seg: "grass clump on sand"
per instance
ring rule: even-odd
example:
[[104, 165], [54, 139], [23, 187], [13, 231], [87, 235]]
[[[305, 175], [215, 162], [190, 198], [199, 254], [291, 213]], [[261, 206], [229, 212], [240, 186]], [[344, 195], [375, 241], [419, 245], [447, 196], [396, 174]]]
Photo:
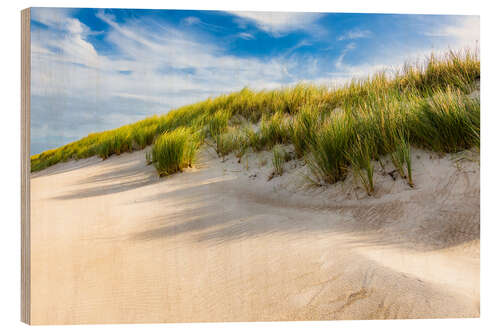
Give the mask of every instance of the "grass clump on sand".
[[160, 176], [166, 176], [181, 171], [185, 168], [191, 166], [197, 151], [199, 147], [198, 142], [191, 137], [193, 135], [189, 129], [181, 127], [173, 131], [164, 133], [157, 138], [152, 148], [150, 158], [150, 162], [154, 164]]
[[331, 184], [344, 179], [347, 169], [349, 163], [346, 157], [346, 152], [350, 149], [354, 135], [353, 119], [344, 112], [339, 114], [335, 114], [320, 128], [311, 144], [308, 148], [310, 151], [309, 156], [306, 156], [306, 161], [312, 171], [314, 183], [319, 184], [327, 183]]
[[286, 161], [287, 157], [287, 153], [286, 152], [281, 145], [275, 145], [272, 150], [273, 155], [272, 162], [274, 170], [272, 176], [271, 174], [271, 178], [275, 176], [279, 176], [283, 175], [284, 169], [284, 165]]
[[219, 110], [209, 117], [207, 126], [210, 136], [214, 139], [226, 132], [231, 114], [226, 110]]
[[[393, 73], [382, 72], [363, 79], [354, 79], [345, 85], [334, 88], [304, 84], [273, 90], [254, 91], [246, 88], [239, 91], [175, 109], [164, 115], [150, 117], [138, 122], [112, 130], [93, 134], [67, 145], [31, 157], [31, 171], [39, 171], [56, 163], [98, 155], [104, 159], [114, 155], [141, 149], [153, 144], [150, 159], [161, 175], [170, 174], [189, 166], [199, 148], [204, 142], [213, 146], [222, 159], [234, 152], [239, 160], [249, 151], [272, 150], [277, 145], [292, 144], [297, 158], [304, 158], [311, 171], [311, 180], [317, 184], [330, 184], [344, 179], [351, 168], [370, 194], [374, 190], [372, 161], [389, 154], [395, 165], [413, 186], [410, 152], [412, 146], [444, 153], [460, 151], [480, 145], [480, 99], [467, 97], [477, 86], [480, 75], [479, 54], [466, 50], [462, 52], [449, 52], [440, 56], [431, 55], [425, 62], [408, 65]], [[278, 159], [275, 169], [280, 172]]]
[[[412, 175], [411, 152], [411, 147], [409, 142], [405, 135], [402, 134], [398, 134], [398, 141], [396, 144], [395, 151], [391, 153], [391, 159], [398, 172], [402, 178], [407, 178], [409, 186], [413, 187], [414, 185]], [[406, 167], [406, 172], [404, 171]]]
[[355, 178], [360, 179], [362, 184], [366, 191], [369, 196], [374, 192], [374, 182], [373, 180], [374, 168], [372, 164], [373, 152], [373, 147], [371, 147], [370, 142], [361, 142], [359, 135], [354, 142], [353, 147], [346, 152], [346, 158], [352, 166], [354, 173]]
[[215, 144], [215, 149], [219, 157], [224, 159], [227, 155], [236, 150], [236, 148], [240, 143], [241, 138], [238, 135], [234, 129], [220, 134], [219, 134], [214, 138]]
[[260, 133], [260, 141], [259, 148], [264, 148], [269, 149], [277, 144], [281, 144], [285, 143], [289, 141], [289, 133], [288, 129], [287, 122], [283, 113], [278, 112], [269, 117], [266, 115], [262, 121]]
[[438, 91], [430, 98], [423, 101], [419, 111], [415, 113], [414, 120], [409, 128], [416, 142], [425, 148], [435, 151], [448, 153], [453, 152], [457, 152], [480, 144], [480, 105], [478, 100], [469, 98], [458, 91], [453, 91], [451, 88], [444, 91]]
[[412, 174], [411, 153], [411, 145], [440, 152], [455, 152], [478, 146], [480, 142], [480, 107], [479, 100], [464, 95], [460, 90], [448, 88], [444, 90], [437, 90], [429, 97], [423, 97], [414, 92], [389, 91], [384, 94], [368, 97], [364, 102], [339, 112], [334, 112], [315, 130], [308, 132], [308, 136], [300, 134], [304, 141], [294, 140], [306, 147], [296, 151], [309, 151], [306, 160], [312, 172], [313, 183], [318, 184], [333, 183], [344, 179], [348, 166], [352, 165], [355, 175], [360, 178], [369, 195], [374, 190], [373, 179], [373, 169], [370, 161], [379, 159], [382, 155], [390, 154], [394, 165], [402, 177], [407, 179], [410, 186], [414, 186]]
[[132, 147], [131, 132], [129, 128], [125, 127], [118, 131], [112, 131], [108, 132], [103, 136], [99, 145], [97, 146], [98, 154], [103, 160], [114, 154], [118, 155], [124, 152], [132, 151]]
[[289, 133], [290, 140], [294, 146], [295, 151], [298, 157], [302, 157], [307, 151], [309, 147], [315, 144], [316, 134], [318, 127], [321, 122], [318, 114], [311, 106], [307, 106], [300, 110], [300, 111], [290, 124], [289, 127]]

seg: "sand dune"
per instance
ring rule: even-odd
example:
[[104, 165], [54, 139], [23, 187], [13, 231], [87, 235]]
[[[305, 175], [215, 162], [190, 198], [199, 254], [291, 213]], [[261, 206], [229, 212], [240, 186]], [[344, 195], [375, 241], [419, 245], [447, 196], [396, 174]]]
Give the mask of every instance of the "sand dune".
[[103, 161], [96, 158], [59, 164], [31, 175], [32, 233], [32, 319], [35, 324], [221, 321], [420, 318], [479, 317], [479, 165], [472, 155], [439, 156], [418, 150], [413, 152], [415, 189], [408, 187], [403, 179], [394, 180], [377, 165], [375, 195], [368, 198], [350, 177], [343, 183], [321, 188], [309, 187], [303, 176], [307, 171], [300, 161], [287, 162], [284, 176], [267, 180], [271, 170], [269, 152], [254, 154], [239, 163], [233, 157], [222, 163], [210, 150], [204, 150], [196, 168], [159, 180], [153, 167], [145, 164], [144, 151], [115, 156]]

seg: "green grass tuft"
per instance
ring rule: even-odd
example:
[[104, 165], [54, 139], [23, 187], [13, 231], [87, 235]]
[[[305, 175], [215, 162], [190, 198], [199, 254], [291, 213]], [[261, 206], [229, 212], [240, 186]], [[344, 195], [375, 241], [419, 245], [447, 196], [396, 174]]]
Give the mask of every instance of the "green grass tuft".
[[431, 97], [422, 101], [419, 111], [414, 114], [414, 121], [409, 128], [416, 139], [416, 143], [425, 148], [435, 151], [449, 153], [457, 152], [475, 146], [479, 146], [480, 140], [480, 104], [479, 100], [470, 98], [457, 91], [450, 89], [443, 91], [438, 91]]
[[279, 176], [283, 175], [284, 169], [284, 165], [286, 161], [286, 153], [282, 146], [278, 144], [274, 146], [272, 150], [273, 156], [272, 162], [274, 170], [273, 173], [274, 176]]
[[346, 151], [346, 158], [352, 166], [354, 173], [355, 178], [360, 179], [362, 184], [366, 191], [369, 196], [375, 191], [373, 176], [374, 172], [374, 168], [372, 164], [372, 160], [374, 153], [374, 148], [373, 144], [374, 140], [370, 140], [367, 136], [364, 143], [359, 134], [354, 141], [352, 147]]
[[180, 127], [171, 132], [165, 132], [156, 139], [152, 148], [151, 155], [151, 161], [155, 166], [160, 176], [166, 176], [181, 171], [185, 168], [191, 166], [199, 146], [196, 140], [192, 138], [193, 134], [188, 128]]
[[354, 125], [350, 116], [341, 113], [335, 115], [326, 122], [318, 132], [311, 146], [309, 147], [310, 155], [306, 157], [306, 162], [310, 168], [315, 178], [317, 183], [327, 183], [331, 184], [344, 179], [347, 170], [348, 164], [345, 153], [350, 147], [354, 134]]
[[412, 175], [411, 152], [411, 148], [410, 143], [406, 135], [399, 132], [396, 137], [397, 142], [396, 144], [395, 151], [391, 153], [391, 159], [398, 172], [402, 178], [406, 178], [410, 187], [414, 187]]

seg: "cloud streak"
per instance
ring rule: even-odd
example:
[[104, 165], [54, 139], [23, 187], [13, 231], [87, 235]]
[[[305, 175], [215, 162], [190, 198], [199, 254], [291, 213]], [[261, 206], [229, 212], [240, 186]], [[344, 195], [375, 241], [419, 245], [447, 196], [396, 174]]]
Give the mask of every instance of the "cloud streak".
[[308, 30], [312, 28], [315, 21], [323, 15], [319, 13], [306, 13], [284, 12], [252, 12], [228, 12], [240, 18], [239, 23], [243, 29], [249, 23], [253, 23], [260, 29], [276, 37], [280, 37], [290, 32], [300, 30]]
[[426, 36], [433, 37], [450, 38], [454, 40], [455, 44], [456, 45], [464, 47], [470, 46], [480, 41], [480, 20], [479, 16], [469, 16], [457, 21], [439, 27], [433, 30], [425, 32]]
[[370, 30], [366, 30], [354, 29], [355, 30], [350, 30], [343, 34], [337, 38], [338, 41], [349, 40], [357, 39], [362, 38], [368, 38], [372, 36], [372, 32]]

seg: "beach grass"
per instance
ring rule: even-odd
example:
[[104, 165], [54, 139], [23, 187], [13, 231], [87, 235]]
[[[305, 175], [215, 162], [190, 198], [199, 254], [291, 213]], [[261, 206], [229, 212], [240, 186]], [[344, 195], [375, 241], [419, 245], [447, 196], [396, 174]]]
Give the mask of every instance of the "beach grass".
[[273, 155], [272, 162], [274, 171], [273, 172], [273, 176], [279, 176], [283, 175], [284, 169], [284, 165], [286, 161], [286, 152], [281, 145], [278, 144], [273, 147], [272, 151]]
[[151, 158], [150, 162], [154, 164], [160, 176], [166, 176], [181, 171], [185, 168], [191, 166], [195, 157], [198, 147], [198, 141], [195, 134], [190, 131], [190, 129], [184, 127], [180, 127], [174, 130], [166, 132], [160, 135], [156, 140], [151, 151]]
[[[295, 158], [303, 158], [311, 172], [313, 182], [320, 185], [342, 181], [351, 167], [369, 193], [373, 192], [373, 161], [384, 155], [391, 155], [395, 166], [413, 187], [410, 152], [412, 146], [442, 153], [457, 152], [480, 145], [480, 99], [467, 96], [476, 88], [480, 78], [480, 62], [478, 52], [464, 50], [429, 56], [425, 61], [406, 65], [394, 72], [381, 72], [363, 79], [353, 79], [342, 86], [331, 87], [302, 83], [295, 86], [272, 90], [255, 91], [248, 88], [231, 94], [223, 95], [173, 110], [164, 115], [158, 115], [112, 130], [91, 134], [82, 139], [66, 145], [31, 157], [31, 171], [38, 171], [60, 162], [96, 156], [103, 158], [152, 146], [151, 155], [147, 157], [156, 167], [160, 175], [169, 175], [191, 165], [200, 147], [205, 143], [213, 146], [222, 159], [233, 152], [239, 160], [250, 151], [273, 150], [273, 154], [284, 145], [293, 145]], [[274, 171], [282, 171], [278, 160]]]
[[352, 167], [354, 174], [355, 178], [360, 180], [368, 195], [371, 195], [375, 189], [373, 177], [374, 173], [374, 168], [372, 162], [375, 147], [371, 144], [375, 140], [368, 140], [362, 141], [359, 135], [354, 140], [352, 148], [345, 151], [347, 161], [349, 162]]

